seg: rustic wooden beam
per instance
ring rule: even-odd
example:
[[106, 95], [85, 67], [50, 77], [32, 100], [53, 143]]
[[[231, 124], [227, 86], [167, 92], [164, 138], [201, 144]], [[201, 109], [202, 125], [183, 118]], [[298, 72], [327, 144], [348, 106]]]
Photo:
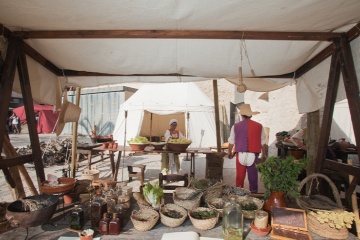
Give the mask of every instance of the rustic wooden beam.
[[351, 29], [347, 32], [347, 38], [349, 42], [350, 40], [350, 42], [356, 38], [360, 35], [360, 23], [359, 23], [356, 25]]
[[317, 155], [316, 159], [317, 159], [314, 170], [315, 173], [319, 173], [322, 171], [325, 159], [326, 159], [326, 154], [330, 132], [332, 119], [337, 93], [339, 83], [340, 73], [340, 65], [338, 59], [339, 51], [340, 51], [339, 47], [339, 43], [336, 43], [337, 49], [332, 55], [328, 82], [326, 95], [323, 115], [320, 133], [319, 140]]
[[[0, 94], [1, 98], [0, 105], [0, 126], [6, 126], [6, 120], [8, 116], [8, 111], [10, 104], [11, 96], [13, 85], [15, 74], [17, 58], [18, 58], [18, 51], [17, 47], [16, 38], [11, 37], [9, 40], [9, 43], [7, 51], [7, 55], [5, 61], [3, 73], [1, 77], [0, 84]], [[3, 144], [6, 131], [6, 127], [0, 127], [0, 151], [2, 151]]]
[[[300, 77], [312, 69], [327, 58], [332, 54], [335, 48], [334, 44], [333, 43], [327, 47], [307, 62], [304, 64], [294, 72], [284, 74], [280, 75], [265, 76], [261, 76], [261, 78], [295, 78], [293, 77], [298, 78]], [[359, 23], [347, 32], [347, 37], [349, 41], [351, 41], [357, 38], [360, 34], [360, 23]]]
[[40, 188], [42, 182], [45, 181], [44, 165], [43, 164], [38, 134], [37, 132], [35, 116], [32, 95], [31, 90], [31, 86], [29, 76], [24, 49], [24, 44], [23, 46], [22, 40], [19, 40], [19, 48], [18, 71], [20, 83], [22, 94], [24, 100], [24, 104], [29, 133], [31, 143], [33, 159], [35, 165], [35, 169], [37, 174], [37, 179]]
[[27, 154], [29, 155], [24, 155], [12, 157], [0, 160], [0, 169], [9, 168], [9, 167], [13, 167], [27, 163], [34, 161], [33, 160], [33, 158], [31, 154]]
[[[340, 41], [341, 51], [339, 61], [340, 59], [343, 80], [349, 108], [355, 137], [356, 145], [360, 146], [360, 110], [359, 88], [358, 81], [352, 54], [350, 44], [347, 39], [346, 35], [343, 35]], [[359, 146], [356, 151], [360, 157], [360, 148]]]
[[147, 38], [170, 39], [222, 39], [267, 40], [289, 40], [312, 41], [330, 41], [334, 38], [339, 38], [341, 33], [331, 32], [280, 32], [258, 31], [211, 31], [189, 30], [70, 30], [48, 31], [43, 31], [15, 31], [14, 34], [25, 39], [53, 39], [76, 38], [80, 39], [89, 38], [96, 38], [100, 39], [107, 38]]
[[[111, 74], [95, 72], [80, 71], [76, 71], [67, 69], [64, 70], [64, 74], [66, 76], [80, 76], [78, 77], [87, 76], [109, 76], [128, 77], [140, 77], [145, 76], [143, 77], [150, 76], [160, 76], [158, 77], [167, 76], [172, 76], [191, 77], [195, 77], [197, 76], [189, 75], [185, 75], [176, 73], [160, 74]], [[62, 74], [58, 76], [62, 76], [63, 74], [61, 73]]]
[[34, 49], [26, 43], [24, 41], [24, 44], [23, 42], [25, 54], [27, 55], [33, 59], [47, 69], [54, 74], [58, 76], [62, 76], [63, 74], [61, 69], [60, 69], [51, 62], [44, 57]]
[[324, 162], [323, 167], [326, 169], [332, 170], [332, 171], [345, 173], [349, 175], [356, 176], [360, 176], [360, 168], [355, 166], [351, 166], [347, 164], [328, 159], [325, 159]]
[[3, 36], [7, 39], [9, 39], [11, 34], [11, 31], [2, 24], [0, 24], [0, 36]]
[[[221, 152], [221, 142], [220, 129], [220, 125], [219, 108], [218, 93], [218, 89], [217, 80], [214, 79], [213, 82], [213, 91], [214, 97], [215, 115], [216, 133], [217, 151], [217, 152]], [[206, 174], [207, 176], [207, 173]]]

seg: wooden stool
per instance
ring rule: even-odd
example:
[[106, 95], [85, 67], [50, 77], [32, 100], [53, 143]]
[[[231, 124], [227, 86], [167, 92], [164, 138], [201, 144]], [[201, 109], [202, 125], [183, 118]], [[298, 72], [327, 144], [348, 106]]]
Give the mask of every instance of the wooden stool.
[[[132, 180], [132, 177], [139, 177], [140, 179], [140, 184], [143, 185], [144, 183], [144, 174], [146, 166], [147, 165], [129, 165], [127, 166], [128, 168], [129, 178], [129, 182], [133, 181]], [[134, 172], [133, 169], [134, 167], [139, 168], [140, 168], [141, 171], [139, 172]]]

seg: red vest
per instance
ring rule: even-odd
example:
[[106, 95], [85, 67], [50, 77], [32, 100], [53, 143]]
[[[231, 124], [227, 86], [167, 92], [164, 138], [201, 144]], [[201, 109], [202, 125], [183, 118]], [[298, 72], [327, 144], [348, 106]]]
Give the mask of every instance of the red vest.
[[261, 143], [262, 130], [262, 126], [261, 124], [250, 119], [247, 119], [235, 124], [234, 128], [235, 134], [235, 146], [236, 152], [245, 152], [260, 153], [262, 148]]

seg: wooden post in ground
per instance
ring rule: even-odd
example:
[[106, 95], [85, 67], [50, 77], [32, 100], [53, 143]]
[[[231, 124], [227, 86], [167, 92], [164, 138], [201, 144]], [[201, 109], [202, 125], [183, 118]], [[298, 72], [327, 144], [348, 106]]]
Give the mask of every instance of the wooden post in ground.
[[221, 144], [220, 129], [220, 125], [219, 110], [218, 95], [218, 91], [217, 80], [214, 79], [213, 82], [214, 99], [215, 111], [215, 116], [216, 132], [217, 148], [217, 152], [221, 152]]
[[[72, 143], [72, 147], [71, 166], [71, 170], [70, 177], [75, 178], [76, 163], [76, 159], [77, 141], [78, 123], [79, 122], [73, 122], [73, 130]], [[76, 90], [76, 101], [75, 103], [78, 107], [80, 103], [80, 96], [81, 88], [77, 87]]]

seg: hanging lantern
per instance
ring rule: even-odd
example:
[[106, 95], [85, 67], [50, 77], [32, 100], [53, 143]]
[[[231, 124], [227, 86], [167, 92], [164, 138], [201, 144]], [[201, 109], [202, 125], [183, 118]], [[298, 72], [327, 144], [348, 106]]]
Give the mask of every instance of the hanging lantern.
[[247, 89], [246, 85], [243, 82], [242, 67], [239, 67], [239, 85], [237, 87], [237, 91], [240, 93], [242, 93], [246, 91]]

